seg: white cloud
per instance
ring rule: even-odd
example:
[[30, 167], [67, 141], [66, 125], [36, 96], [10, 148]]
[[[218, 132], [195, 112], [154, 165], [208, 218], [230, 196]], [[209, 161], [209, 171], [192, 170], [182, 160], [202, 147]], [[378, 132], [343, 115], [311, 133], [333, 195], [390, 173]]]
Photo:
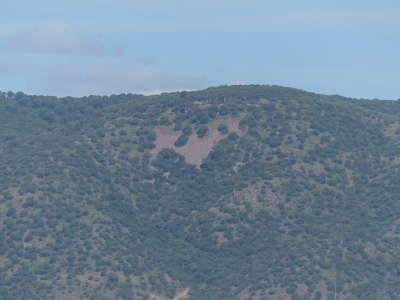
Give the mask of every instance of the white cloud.
[[60, 20], [49, 20], [40, 22], [31, 30], [18, 32], [11, 36], [4, 44], [5, 49], [13, 51], [28, 52], [51, 53], [90, 54], [102, 52], [98, 38], [94, 38], [74, 27], [70, 23]]
[[237, 80], [231, 80], [227, 82], [228, 87], [229, 86], [234, 85], [246, 85], [246, 82], [244, 80], [240, 79], [235, 79]]
[[[200, 89], [205, 87], [207, 81], [204, 77], [172, 75], [162, 70], [150, 61], [134, 62], [127, 62], [123, 59], [124, 53], [123, 45], [119, 43], [110, 46], [106, 49], [102, 49], [97, 41], [87, 34], [73, 27], [70, 23], [58, 20], [40, 22], [31, 31], [24, 31], [14, 34], [3, 43], [3, 49], [11, 50], [0, 52], [0, 81], [7, 82], [8, 78], [14, 78], [19, 81], [19, 85], [26, 87], [25, 93], [63, 95], [77, 96], [95, 94], [141, 93], [148, 94], [167, 91]], [[75, 54], [110, 54], [98, 57], [83, 57]]]
[[152, 94], [167, 91], [200, 89], [206, 86], [207, 81], [204, 77], [184, 76], [173, 76], [163, 71], [153, 64], [148, 63], [112, 64], [97, 63], [88, 65], [57, 65], [52, 67], [47, 70], [42, 70], [42, 74], [32, 74], [29, 78], [29, 82], [33, 90], [42, 94], [68, 95], [77, 96], [96, 94], [104, 95], [124, 93], [135, 93]]
[[1, 54], [0, 57], [0, 75], [11, 75], [26, 74], [27, 69], [28, 70], [33, 70], [31, 71], [37, 70], [38, 65], [33, 61], [32, 60], [20, 55], [14, 54]]

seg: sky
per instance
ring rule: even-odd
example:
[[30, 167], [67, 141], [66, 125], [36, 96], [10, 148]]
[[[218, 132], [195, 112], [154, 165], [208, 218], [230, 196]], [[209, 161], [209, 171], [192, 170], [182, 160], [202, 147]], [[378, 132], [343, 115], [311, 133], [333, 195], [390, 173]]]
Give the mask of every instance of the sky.
[[259, 0], [204, 0], [200, 1], [176, 0], [163, 1], [91, 0], [49, 1], [5, 0], [0, 3], [2, 14], [0, 21], [0, 91], [22, 91], [27, 94], [65, 96], [106, 95], [124, 93], [154, 94], [164, 92], [182, 90], [198, 90], [212, 86], [240, 84], [265, 84], [292, 87], [323, 94], [338, 94], [346, 97], [372, 99], [400, 99], [400, 0], [372, 1], [368, 0], [338, 1], [285, 0], [281, 1]]

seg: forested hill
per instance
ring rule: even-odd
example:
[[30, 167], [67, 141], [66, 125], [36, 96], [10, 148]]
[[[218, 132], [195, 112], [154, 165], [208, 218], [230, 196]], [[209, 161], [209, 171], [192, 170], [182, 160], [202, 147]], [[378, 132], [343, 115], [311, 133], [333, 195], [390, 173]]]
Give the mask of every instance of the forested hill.
[[251, 85], [247, 86], [221, 86], [200, 91], [168, 93], [152, 96], [128, 94], [71, 98], [26, 95], [21, 92], [0, 93], [0, 299], [200, 299], [256, 299], [399, 299], [400, 273], [400, 101], [361, 100], [321, 95], [284, 87]]

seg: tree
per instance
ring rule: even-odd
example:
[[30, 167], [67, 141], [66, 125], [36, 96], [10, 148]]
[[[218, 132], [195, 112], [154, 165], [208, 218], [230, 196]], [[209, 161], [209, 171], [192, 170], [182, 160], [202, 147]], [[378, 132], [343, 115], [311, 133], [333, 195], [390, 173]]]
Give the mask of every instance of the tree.
[[14, 98], [17, 100], [20, 100], [26, 96], [23, 92], [19, 91], [15, 94]]

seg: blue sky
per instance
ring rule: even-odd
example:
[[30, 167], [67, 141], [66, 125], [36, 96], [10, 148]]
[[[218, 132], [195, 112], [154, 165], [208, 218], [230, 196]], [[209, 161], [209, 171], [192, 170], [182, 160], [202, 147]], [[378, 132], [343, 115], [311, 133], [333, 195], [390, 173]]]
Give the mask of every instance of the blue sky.
[[1, 2], [0, 8], [3, 13], [0, 22], [0, 91], [23, 91], [28, 94], [65, 95], [79, 96], [95, 94], [141, 93], [148, 94], [179, 90], [193, 90], [225, 84], [273, 84], [298, 88], [318, 93], [335, 94], [357, 98], [400, 99], [400, 1], [358, 1], [294, 1], [222, 0], [185, 1], [181, 0], [155, 1], [90, 0], [50, 1], [5, 0]]

